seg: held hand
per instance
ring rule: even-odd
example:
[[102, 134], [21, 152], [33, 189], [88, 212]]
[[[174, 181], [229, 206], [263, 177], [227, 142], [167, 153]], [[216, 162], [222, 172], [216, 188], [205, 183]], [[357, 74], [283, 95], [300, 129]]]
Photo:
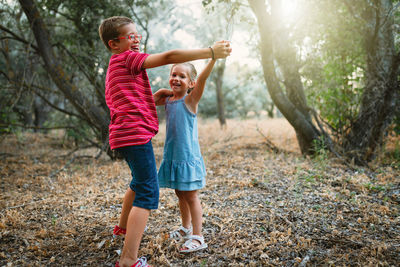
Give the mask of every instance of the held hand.
[[165, 105], [166, 99], [169, 96], [173, 96], [173, 91], [165, 88], [161, 88], [163, 89], [160, 89], [153, 94], [154, 101], [156, 106]]
[[230, 42], [228, 41], [223, 40], [221, 41], [216, 41], [212, 47], [214, 54], [214, 58], [216, 59], [221, 58], [225, 58], [230, 55], [231, 51], [232, 53], [232, 49], [230, 46]]

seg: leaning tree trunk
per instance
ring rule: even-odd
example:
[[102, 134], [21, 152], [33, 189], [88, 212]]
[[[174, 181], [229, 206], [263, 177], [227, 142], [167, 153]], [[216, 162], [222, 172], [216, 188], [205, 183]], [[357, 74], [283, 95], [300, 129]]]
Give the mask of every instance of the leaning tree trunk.
[[[45, 68], [49, 73], [54, 82], [64, 95], [78, 111], [82, 116], [99, 134], [99, 139], [104, 143], [108, 142], [108, 133], [109, 117], [105, 110], [98, 108], [95, 104], [90, 101], [80, 92], [76, 86], [71, 83], [69, 77], [64, 71], [58, 59], [55, 55], [53, 48], [50, 41], [49, 35], [44, 22], [35, 4], [32, 0], [19, 0], [21, 6], [29, 21], [38, 46], [38, 50], [45, 64]], [[113, 154], [109, 150], [109, 155]]]
[[214, 77], [214, 78], [216, 85], [217, 106], [218, 113], [218, 117], [220, 124], [221, 127], [224, 127], [226, 124], [224, 101], [222, 90], [223, 78], [225, 69], [226, 61], [227, 60], [221, 60], [217, 65], [216, 69], [216, 73]]
[[376, 0], [374, 6], [369, 6], [364, 19], [368, 21], [367, 31], [365, 33], [365, 45], [367, 56], [367, 65], [365, 74], [366, 84], [362, 97], [358, 116], [349, 133], [345, 139], [344, 148], [350, 157], [354, 159], [355, 163], [364, 165], [369, 161], [375, 158], [377, 152], [383, 143], [384, 135], [394, 116], [398, 108], [396, 105], [396, 100], [399, 96], [399, 82], [398, 78], [399, 72], [400, 54], [395, 51], [393, 28], [393, 18], [391, 17], [393, 5], [391, 0]]
[[[279, 23], [267, 11], [265, 0], [248, 0], [251, 8], [257, 18], [261, 42], [261, 53], [264, 76], [269, 92], [274, 103], [289, 122], [295, 129], [300, 148], [303, 154], [311, 154], [315, 152], [315, 141], [320, 139], [321, 135], [319, 131], [314, 125], [310, 117], [302, 84], [300, 78], [299, 69], [296, 63], [295, 52], [284, 38], [284, 32], [280, 31], [277, 27], [272, 28]], [[282, 72], [287, 95], [284, 92], [279, 82], [274, 62], [277, 61]]]

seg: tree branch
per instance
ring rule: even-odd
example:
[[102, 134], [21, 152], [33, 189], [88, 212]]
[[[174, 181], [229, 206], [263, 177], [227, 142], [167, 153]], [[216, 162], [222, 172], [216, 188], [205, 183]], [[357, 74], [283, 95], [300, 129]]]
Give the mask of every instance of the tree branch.
[[264, 137], [265, 143], [268, 148], [275, 153], [278, 153], [287, 152], [283, 150], [276, 146], [273, 142], [268, 139], [258, 126], [257, 124], [256, 130], [257, 130], [260, 134], [261, 135]]
[[19, 36], [7, 28], [2, 25], [0, 25], [0, 30], [4, 31], [11, 35], [11, 37], [3, 37], [0, 39], [11, 39], [19, 41], [25, 44], [30, 46], [35, 49], [36, 52], [38, 52], [38, 47], [32, 44], [32, 42], [30, 42]]
[[93, 80], [92, 79], [85, 69], [82, 65], [83, 64], [80, 64], [79, 60], [77, 60], [73, 53], [70, 52], [63, 44], [58, 42], [56, 45], [57, 46], [61, 47], [71, 58], [75, 63], [78, 67], [79, 69], [89, 81], [93, 84]]
[[47, 127], [33, 126], [21, 124], [16, 123], [12, 123], [6, 124], [0, 123], [0, 128], [7, 128], [10, 126], [14, 126], [23, 128], [28, 129], [45, 130], [63, 129], [75, 129], [78, 127], [74, 126], [61, 126]]
[[75, 57], [73, 53], [71, 53], [65, 45], [61, 43], [57, 43], [56, 46], [58, 46], [62, 48], [71, 58], [75, 63], [87, 79], [93, 86], [95, 91], [96, 92], [100, 102], [104, 108], [107, 108], [106, 104], [104, 101], [104, 92], [99, 89], [103, 87], [103, 86], [99, 83], [95, 76], [91, 75], [86, 70], [82, 64], [80, 64], [80, 61]]
[[400, 2], [398, 3], [393, 7], [391, 8], [385, 17], [383, 21], [382, 26], [383, 26], [388, 22], [395, 12], [400, 6]]
[[354, 9], [353, 8], [353, 3], [351, 1], [347, 0], [343, 0], [344, 5], [346, 6], [351, 14], [355, 19], [360, 20], [364, 22], [368, 22], [367, 21], [355, 13]]
[[[47, 91], [52, 92], [52, 90], [38, 85], [32, 84], [29, 85], [23, 82], [19, 83], [12, 79], [4, 72], [0, 70], [0, 74], [3, 74], [9, 82], [17, 87], [22, 87], [30, 89], [47, 104], [54, 109], [59, 111], [65, 114], [76, 117], [82, 120], [86, 120], [83, 117], [78, 114], [62, 109], [58, 107], [54, 104], [49, 101], [46, 97], [42, 95], [39, 91]], [[35, 90], [35, 88], [39, 89], [40, 90]]]
[[47, 100], [48, 99], [39, 93], [39, 92], [34, 89], [33, 88], [33, 87], [37, 87], [37, 88], [39, 87], [35, 85], [31, 85], [31, 89], [32, 88], [34, 93], [38, 96], [47, 104], [54, 109], [59, 111], [65, 114], [76, 117], [82, 120], [86, 121], [85, 118], [84, 118], [78, 114], [62, 109], [58, 107], [54, 104]]
[[143, 29], [147, 31], [147, 28], [143, 24], [141, 20], [137, 14], [134, 10], [133, 7], [134, 5], [129, 3], [128, 0], [125, 1], [126, 3], [130, 8], [130, 9], [136, 20], [135, 23], [141, 26], [142, 28]]
[[45, 68], [54, 82], [80, 114], [84, 117], [87, 122], [99, 131], [102, 139], [105, 139], [108, 132], [108, 128], [109, 120], [106, 115], [106, 111], [99, 108], [90, 100], [70, 81], [68, 76], [63, 67], [62, 63], [56, 55], [52, 47], [50, 39], [50, 35], [37, 7], [35, 1], [31, 0], [18, 0], [25, 14], [28, 19], [33, 33], [37, 42], [39, 51], [44, 63]]

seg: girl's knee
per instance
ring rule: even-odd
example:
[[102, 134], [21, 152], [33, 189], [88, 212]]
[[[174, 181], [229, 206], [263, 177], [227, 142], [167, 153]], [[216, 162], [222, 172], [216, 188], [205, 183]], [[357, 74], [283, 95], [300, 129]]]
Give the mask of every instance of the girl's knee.
[[187, 202], [190, 202], [197, 201], [198, 197], [197, 190], [193, 191], [183, 191], [175, 190], [175, 192], [179, 199], [181, 199]]
[[185, 195], [184, 193], [186, 192], [183, 191], [175, 190], [175, 192], [178, 198], [180, 199], [184, 199]]
[[188, 190], [188, 192], [185, 196], [186, 201], [189, 203], [191, 203], [198, 202], [199, 200], [198, 196], [197, 191], [191, 191], [189, 192]]

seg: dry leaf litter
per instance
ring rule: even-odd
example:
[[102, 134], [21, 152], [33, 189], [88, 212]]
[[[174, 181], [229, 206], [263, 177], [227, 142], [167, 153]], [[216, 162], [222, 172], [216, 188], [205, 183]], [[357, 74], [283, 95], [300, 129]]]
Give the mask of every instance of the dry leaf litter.
[[[181, 243], [168, 240], [168, 233], [179, 226], [180, 220], [176, 197], [173, 190], [160, 189], [160, 208], [152, 213], [139, 252], [141, 256], [146, 256], [152, 266], [400, 266], [400, 216], [399, 212], [400, 194], [399, 162], [392, 162], [370, 169], [349, 167], [323, 155], [313, 159], [305, 158], [300, 155], [294, 131], [285, 119], [229, 120], [226, 129], [220, 129], [217, 120], [202, 120], [199, 124], [200, 141], [208, 172], [206, 188], [200, 192], [204, 213], [204, 233], [209, 249], [183, 256], [177, 252]], [[3, 136], [0, 145], [1, 200], [0, 205], [0, 266], [114, 266], [122, 247], [123, 239], [112, 239], [112, 227], [118, 223], [123, 195], [131, 176], [124, 161], [112, 161], [103, 153], [99, 159], [94, 158], [100, 152], [95, 149], [82, 149], [75, 151], [71, 141], [65, 140], [63, 133], [55, 132], [50, 134], [28, 134]], [[160, 132], [153, 140], [157, 163], [161, 162], [166, 125], [160, 124]], [[270, 144], [276, 145], [280, 152], [274, 153]]]

